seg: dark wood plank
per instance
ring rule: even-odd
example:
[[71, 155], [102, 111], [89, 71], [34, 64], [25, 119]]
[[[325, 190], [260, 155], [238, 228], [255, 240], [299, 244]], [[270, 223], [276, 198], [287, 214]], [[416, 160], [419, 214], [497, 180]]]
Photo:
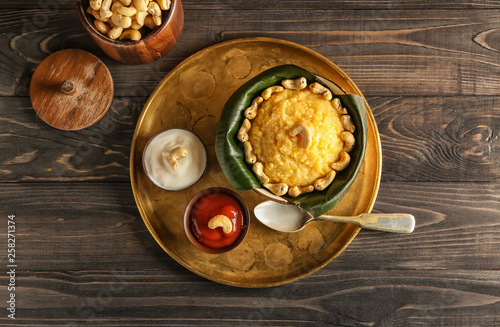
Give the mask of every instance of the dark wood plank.
[[383, 180], [392, 181], [480, 181], [484, 182], [500, 181], [500, 102], [498, 97], [481, 97], [463, 96], [461, 97], [434, 97], [368, 98], [380, 132], [383, 156]]
[[[290, 8], [297, 9], [329, 9], [356, 10], [363, 9], [378, 10], [391, 9], [412, 10], [435, 9], [499, 9], [500, 6], [497, 1], [490, 0], [454, 1], [453, 3], [443, 0], [434, 1], [430, 2], [425, 0], [401, 0], [397, 1], [385, 0], [362, 0], [358, 1], [348, 0], [342, 0], [331, 2], [320, 0], [305, 0], [297, 2], [292, 0], [274, 1], [257, 0], [253, 1], [234, 0], [232, 1], [208, 0], [183, 0], [182, 3], [186, 11], [199, 10], [239, 10], [243, 11], [247, 10], [260, 9]], [[1, 2], [0, 9], [29, 9], [40, 8], [49, 11], [55, 11], [61, 9], [69, 9], [74, 7], [74, 1], [68, 0], [30, 0], [21, 2], [14, 0], [6, 0]]]
[[[363, 230], [340, 256], [320, 271], [295, 283], [272, 289], [237, 289], [213, 283], [191, 273], [169, 258], [148, 233], [136, 209], [129, 185], [122, 183], [55, 184], [0, 184], [4, 214], [16, 214], [18, 266], [16, 295], [19, 299], [16, 323], [20, 325], [62, 325], [179, 326], [197, 324], [208, 326], [263, 325], [286, 326], [356, 326], [398, 324], [409, 326], [413, 325], [460, 326], [494, 325], [498, 320], [500, 285], [500, 226], [498, 222], [500, 184], [412, 183], [388, 183], [383, 183], [374, 210], [387, 212], [400, 211], [413, 213], [418, 220], [414, 234], [398, 235]], [[8, 276], [1, 275], [0, 285], [8, 285]], [[5, 229], [0, 231], [3, 247], [6, 243]], [[5, 316], [0, 316], [0, 323], [9, 322]], [[364, 299], [354, 305], [352, 299]]]
[[0, 104], [0, 128], [2, 132], [0, 136], [0, 174], [2, 182], [25, 181], [94, 181], [98, 180], [129, 181], [129, 161], [130, 147], [135, 127], [135, 123], [146, 98], [123, 98], [114, 100], [107, 114], [97, 123], [93, 126], [79, 131], [64, 131], [53, 128], [42, 121], [36, 114], [31, 105], [29, 98], [20, 98], [10, 97], [3, 98]]
[[106, 57], [86, 33], [72, 10], [62, 10], [56, 15], [47, 15], [46, 20], [38, 18], [39, 10], [5, 10], [5, 14], [0, 18], [0, 52], [7, 58], [0, 63], [0, 96], [27, 95], [29, 78], [39, 62], [51, 53], [64, 48], [81, 48], [99, 56], [109, 68], [114, 79], [116, 95], [136, 95], [147, 96], [167, 73], [184, 59], [198, 51], [215, 43], [236, 38], [261, 36], [285, 39], [308, 47], [327, 57], [340, 66], [358, 85], [366, 96], [435, 95], [496, 95], [500, 86], [497, 77], [500, 73], [498, 41], [500, 24], [494, 20], [500, 15], [500, 10], [474, 10], [471, 15], [467, 10], [388, 10], [303, 10], [278, 9], [237, 11], [232, 9], [224, 10], [193, 10], [186, 13], [185, 28], [180, 40], [173, 50], [160, 60], [147, 65], [125, 66]]
[[[479, 182], [500, 181], [500, 158], [498, 154], [500, 145], [500, 98], [494, 97], [369, 97], [368, 101], [375, 116], [381, 137], [383, 158], [382, 180], [387, 181], [403, 181]], [[0, 133], [0, 170], [2, 181], [119, 181], [128, 182], [130, 148], [137, 119], [147, 97], [130, 97], [116, 98], [108, 114], [96, 125], [84, 130], [73, 132], [60, 131], [47, 125], [36, 116], [28, 98], [6, 97], [0, 104], [0, 130], [9, 132]]]
[[[498, 322], [498, 295], [500, 279], [498, 273], [479, 271], [472, 273], [451, 270], [446, 272], [439, 271], [415, 273], [398, 270], [375, 272], [355, 271], [333, 271], [278, 288], [253, 290], [235, 289], [191, 278], [182, 279], [172, 278], [167, 274], [158, 274], [140, 271], [134, 272], [87, 272], [79, 274], [57, 274], [42, 272], [23, 278], [24, 288], [17, 293], [24, 298], [16, 320], [16, 325], [39, 326], [107, 326], [240, 326], [380, 326], [396, 324], [402, 326], [454, 326], [469, 327], [482, 325], [495, 326]], [[351, 302], [353, 297], [363, 298], [355, 304]], [[6, 318], [0, 318], [0, 322], [6, 322]]]
[[[16, 215], [19, 228], [24, 232], [19, 237], [19, 251], [26, 260], [23, 264], [25, 270], [92, 270], [103, 265], [110, 269], [118, 269], [131, 257], [135, 258], [131, 267], [140, 267], [147, 265], [148, 270], [162, 270], [171, 263], [149, 234], [136, 208], [131, 188], [128, 183], [38, 183], [14, 184], [2, 183], [0, 187], [4, 206], [10, 211], [5, 213]], [[417, 223], [415, 232], [409, 235], [387, 234], [379, 232], [363, 231], [347, 249], [348, 255], [343, 255], [335, 261], [347, 267], [362, 269], [393, 269], [405, 267], [411, 269], [467, 269], [473, 267], [481, 270], [500, 269], [500, 226], [498, 222], [500, 184], [496, 183], [405, 183], [383, 182], [373, 211], [386, 212], [408, 212], [416, 215]], [[112, 255], [106, 255], [110, 250], [120, 248]], [[407, 250], [403, 250], [402, 244], [408, 245]], [[364, 263], [358, 262], [361, 256]]]
[[[5, 224], [8, 215], [16, 215], [17, 232], [16, 321], [0, 314], [0, 325], [39, 326], [459, 326], [500, 326], [500, 200], [500, 131], [499, 75], [500, 1], [359, 0], [324, 1], [312, 0], [253, 1], [183, 0], [186, 22], [180, 41], [163, 59], [147, 65], [133, 66], [120, 64], [107, 57], [88, 36], [78, 20], [72, 0], [4, 0], [0, 5], [0, 209]], [[295, 283], [269, 289], [240, 289], [217, 284], [191, 273], [167, 255], [150, 235], [137, 210], [129, 180], [129, 152], [136, 121], [146, 100], [160, 80], [185, 58], [214, 43], [256, 35], [284, 39], [307, 46], [335, 62], [354, 80], [366, 96], [379, 127], [383, 151], [383, 171], [379, 194], [373, 212], [408, 212], [414, 214], [418, 223], [413, 235], [399, 235], [363, 230], [341, 255], [318, 272]], [[35, 114], [27, 97], [32, 72], [49, 53], [68, 48], [84, 49], [100, 57], [110, 69], [115, 85], [115, 98], [109, 113], [99, 124], [78, 132], [62, 132], [44, 124]], [[7, 299], [9, 279], [3, 255], [4, 272], [0, 276], [0, 294]], [[0, 228], [0, 247], [7, 249], [7, 227]]]

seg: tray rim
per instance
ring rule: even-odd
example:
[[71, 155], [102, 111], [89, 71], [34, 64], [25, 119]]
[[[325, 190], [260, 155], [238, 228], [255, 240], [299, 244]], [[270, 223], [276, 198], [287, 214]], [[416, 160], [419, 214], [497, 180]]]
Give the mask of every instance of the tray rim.
[[379, 131], [372, 111], [366, 99], [357, 86], [345, 72], [328, 58], [315, 51], [304, 46], [290, 41], [275, 38], [265, 37], [244, 37], [220, 42], [213, 44], [198, 51], [184, 59], [164, 76], [149, 96], [143, 107], [135, 127], [130, 150], [129, 166], [131, 186], [136, 204], [142, 219], [150, 233], [161, 248], [173, 259], [182, 266], [197, 275], [209, 280], [225, 285], [244, 288], [263, 288], [279, 286], [294, 282], [311, 275], [320, 270], [331, 262], [341, 254], [360, 232], [361, 228], [355, 225], [354, 229], [351, 234], [347, 236], [348, 240], [336, 253], [320, 264], [304, 273], [288, 278], [284, 278], [273, 283], [257, 284], [248, 284], [235, 282], [220, 278], [216, 278], [211, 275], [198, 270], [185, 263], [180, 257], [168, 249], [156, 232], [147, 218], [144, 210], [140, 201], [134, 176], [134, 160], [135, 162], [134, 150], [136, 147], [139, 127], [145, 118], [147, 110], [156, 95], [160, 90], [165, 80], [169, 79], [174, 74], [190, 61], [206, 52], [219, 47], [248, 42], [266, 42], [280, 44], [298, 49], [321, 59], [335, 70], [364, 101], [369, 122], [375, 137], [376, 153], [378, 157], [375, 173], [376, 179], [367, 209], [368, 214], [373, 208], [379, 191], [382, 168], [382, 151]]

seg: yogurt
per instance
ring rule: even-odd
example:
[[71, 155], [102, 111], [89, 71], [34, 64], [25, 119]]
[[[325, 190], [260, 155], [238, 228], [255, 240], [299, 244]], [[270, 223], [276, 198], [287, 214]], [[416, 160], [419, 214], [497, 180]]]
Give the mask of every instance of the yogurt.
[[[197, 136], [191, 132], [181, 129], [171, 129], [160, 133], [149, 142], [145, 150], [143, 158], [143, 162], [146, 173], [152, 182], [163, 189], [175, 191], [184, 189], [192, 185], [197, 182], [204, 172], [207, 163], [206, 152], [203, 144]], [[175, 156], [180, 149], [184, 152], [182, 156]]]

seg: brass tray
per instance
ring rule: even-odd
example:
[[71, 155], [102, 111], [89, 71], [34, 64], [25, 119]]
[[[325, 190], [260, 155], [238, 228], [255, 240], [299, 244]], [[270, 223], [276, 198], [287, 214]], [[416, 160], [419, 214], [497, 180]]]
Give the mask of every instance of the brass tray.
[[[313, 222], [300, 232], [291, 234], [276, 232], [264, 226], [252, 215], [249, 232], [243, 243], [233, 250], [221, 255], [206, 254], [194, 247], [189, 241], [183, 230], [183, 213], [188, 202], [198, 192], [208, 187], [217, 186], [233, 189], [219, 167], [214, 148], [216, 131], [221, 109], [231, 94], [242, 84], [265, 69], [282, 64], [294, 64], [333, 80], [346, 92], [362, 96], [361, 92], [345, 73], [325, 57], [305, 47], [286, 41], [267, 38], [246, 38], [228, 41], [211, 46], [189, 57], [172, 70], [159, 84], [149, 98], [138, 121], [132, 143], [130, 169], [132, 189], [140, 213], [147, 227], [160, 246], [176, 261], [191, 271], [205, 278], [223, 284], [241, 287], [268, 287], [286, 284], [314, 273], [329, 263], [343, 251], [361, 229], [355, 225], [323, 222]], [[206, 172], [196, 184], [186, 190], [175, 192], [165, 191], [155, 186], [147, 177], [142, 168], [142, 153], [147, 141], [154, 133], [167, 128], [182, 128], [192, 131], [199, 136], [206, 146], [208, 163]], [[366, 102], [369, 126], [365, 159], [359, 174], [347, 195], [331, 212], [332, 214], [353, 215], [371, 211], [377, 195], [381, 172], [381, 149], [378, 131], [372, 112]], [[265, 199], [253, 191], [238, 192], [246, 202], [252, 213], [254, 206]]]

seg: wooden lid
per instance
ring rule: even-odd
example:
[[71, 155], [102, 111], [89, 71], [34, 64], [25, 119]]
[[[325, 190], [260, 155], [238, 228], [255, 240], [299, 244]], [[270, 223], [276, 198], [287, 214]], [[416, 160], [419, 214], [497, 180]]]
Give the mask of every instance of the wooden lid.
[[101, 60], [88, 52], [77, 49], [65, 49], [52, 54], [42, 61], [33, 75], [30, 86], [30, 96], [33, 107], [41, 119], [55, 128], [66, 130], [79, 130], [92, 125], [101, 119], [106, 113], [110, 106], [113, 99], [114, 88], [110, 72]]

